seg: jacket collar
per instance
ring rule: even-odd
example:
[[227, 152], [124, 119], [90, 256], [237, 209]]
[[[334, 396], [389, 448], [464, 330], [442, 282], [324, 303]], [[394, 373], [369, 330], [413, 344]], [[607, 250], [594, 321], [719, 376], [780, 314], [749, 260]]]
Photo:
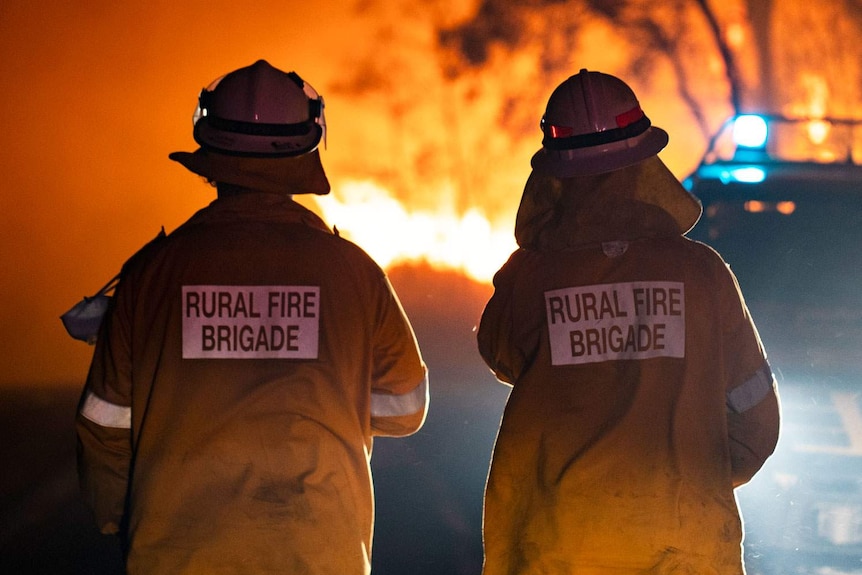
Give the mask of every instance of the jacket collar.
[[248, 220], [283, 223], [297, 223], [326, 232], [333, 233], [323, 220], [315, 213], [296, 202], [289, 196], [283, 194], [253, 191], [216, 199], [205, 208], [200, 210], [189, 219], [183, 227], [201, 224], [225, 223]]
[[516, 219], [515, 236], [520, 246], [541, 249], [562, 249], [600, 242], [655, 237], [668, 237], [683, 235], [695, 224], [701, 213], [701, 203], [687, 191], [656, 156], [638, 164], [605, 174], [561, 179], [533, 172], [527, 182]]

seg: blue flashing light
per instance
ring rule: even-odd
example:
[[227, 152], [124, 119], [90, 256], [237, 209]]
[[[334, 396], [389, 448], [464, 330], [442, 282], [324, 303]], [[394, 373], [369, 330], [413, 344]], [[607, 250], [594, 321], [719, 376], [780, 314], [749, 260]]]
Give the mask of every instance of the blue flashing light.
[[[715, 164], [713, 165], [706, 165], [698, 167], [697, 174], [698, 178], [706, 180], [717, 180], [726, 185], [735, 183], [748, 184], [757, 184], [762, 182], [768, 177], [768, 167], [750, 164], [727, 165], [729, 164]], [[693, 178], [690, 177], [683, 181], [683, 185], [687, 190], [691, 191], [694, 186]]]
[[766, 144], [768, 132], [766, 120], [763, 117], [755, 115], [742, 115], [735, 118], [733, 129], [733, 139], [736, 145], [743, 148], [753, 149], [758, 148], [763, 149]]
[[731, 169], [729, 172], [729, 179], [736, 182], [750, 184], [754, 184], [763, 182], [767, 176], [763, 168], [752, 166], [748, 167], [742, 167]]

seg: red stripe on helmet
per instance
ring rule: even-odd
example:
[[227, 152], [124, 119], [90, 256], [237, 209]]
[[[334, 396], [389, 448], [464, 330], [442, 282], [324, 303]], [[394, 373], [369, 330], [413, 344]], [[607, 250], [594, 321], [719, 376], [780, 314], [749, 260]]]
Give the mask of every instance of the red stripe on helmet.
[[552, 138], [559, 138], [572, 136], [574, 133], [574, 129], [571, 127], [550, 125], [550, 134]]
[[619, 128], [622, 128], [631, 124], [639, 120], [644, 117], [644, 113], [640, 107], [636, 105], [636, 107], [615, 117], [616, 123]]

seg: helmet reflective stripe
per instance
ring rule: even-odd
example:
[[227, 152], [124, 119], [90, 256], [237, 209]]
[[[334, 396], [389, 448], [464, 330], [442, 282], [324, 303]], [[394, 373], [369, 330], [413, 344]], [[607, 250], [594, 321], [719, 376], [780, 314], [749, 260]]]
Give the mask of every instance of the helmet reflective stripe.
[[633, 91], [621, 80], [611, 75], [583, 70], [569, 78], [557, 87], [550, 97], [540, 126], [544, 135], [542, 142], [543, 148], [532, 157], [533, 169], [556, 177], [569, 177], [613, 171], [641, 161], [659, 152], [667, 143], [667, 133], [653, 125], [643, 111]]
[[[563, 138], [568, 137], [573, 135], [574, 129], [570, 127], [566, 126], [556, 126], [552, 125], [545, 129], [545, 120], [543, 116], [540, 126], [543, 132], [550, 131], [550, 138]], [[547, 139], [547, 135], [543, 142]]]
[[234, 155], [246, 155], [267, 157], [296, 156], [313, 151], [325, 136], [324, 102], [322, 97], [307, 83], [294, 72], [285, 73], [273, 67], [262, 59], [254, 64], [232, 72], [217, 79], [201, 92], [193, 119], [195, 139], [203, 148]]
[[277, 124], [257, 123], [234, 120], [229, 120], [213, 116], [210, 116], [209, 122], [212, 127], [217, 129], [241, 134], [263, 136], [285, 137], [288, 136], [300, 136], [307, 135], [311, 130], [314, 123], [310, 121], [292, 124]]
[[[565, 127], [551, 126], [542, 142], [544, 147], [557, 150], [582, 148], [615, 142], [638, 136], [646, 131], [651, 125], [650, 121], [643, 113], [639, 106], [626, 113], [617, 116], [617, 124], [619, 128], [610, 129], [599, 132], [562, 137], [557, 134], [573, 133], [573, 128]], [[633, 122], [626, 122], [627, 118], [637, 112], [640, 117]], [[623, 117], [623, 123], [619, 119]]]

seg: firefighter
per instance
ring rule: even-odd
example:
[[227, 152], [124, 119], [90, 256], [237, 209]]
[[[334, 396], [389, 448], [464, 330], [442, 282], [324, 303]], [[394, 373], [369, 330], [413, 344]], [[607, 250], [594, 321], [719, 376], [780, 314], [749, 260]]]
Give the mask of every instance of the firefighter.
[[120, 534], [129, 574], [252, 573], [369, 574], [372, 542], [373, 500], [370, 461], [373, 436], [406, 436], [422, 427], [428, 408], [427, 372], [411, 326], [384, 272], [359, 248], [332, 232], [317, 215], [293, 201], [292, 194], [326, 194], [330, 189], [317, 149], [325, 130], [323, 98], [294, 72], [285, 73], [262, 60], [223, 76], [201, 92], [193, 130], [197, 151], [172, 153], [169, 157], [217, 186], [217, 198], [172, 233], [152, 241], [126, 263], [99, 334], [77, 417], [79, 471], [83, 490], [102, 532]]
[[701, 204], [682, 187], [656, 154], [669, 142], [667, 133], [649, 122], [630, 87], [614, 76], [584, 69], [558, 86], [549, 99], [542, 122], [543, 142], [535, 156], [516, 219], [517, 249], [494, 277], [494, 292], [483, 312], [477, 337], [480, 354], [499, 380], [512, 386], [496, 442], [486, 487], [484, 525], [485, 575], [601, 575], [742, 575], [742, 527], [733, 489], [749, 481], [776, 447], [779, 428], [779, 407], [775, 381], [759, 337], [733, 274], [717, 252], [683, 236], [700, 218]]

